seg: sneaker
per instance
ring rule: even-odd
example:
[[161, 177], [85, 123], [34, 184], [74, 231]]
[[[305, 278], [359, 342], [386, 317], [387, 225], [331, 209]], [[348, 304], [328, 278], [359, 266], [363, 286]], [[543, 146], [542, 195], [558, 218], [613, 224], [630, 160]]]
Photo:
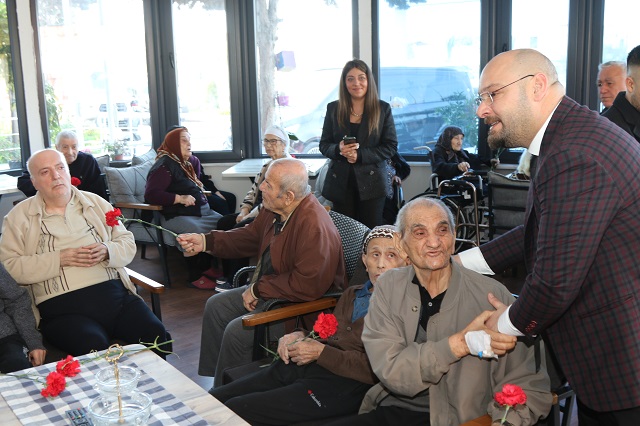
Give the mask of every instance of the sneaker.
[[233, 289], [233, 288], [232, 284], [225, 279], [219, 279], [216, 281], [216, 285], [215, 290], [218, 292], [222, 292], [227, 291]]
[[190, 283], [190, 286], [200, 289], [207, 290], [214, 290], [216, 286], [216, 283], [206, 276], [203, 276], [198, 279]]

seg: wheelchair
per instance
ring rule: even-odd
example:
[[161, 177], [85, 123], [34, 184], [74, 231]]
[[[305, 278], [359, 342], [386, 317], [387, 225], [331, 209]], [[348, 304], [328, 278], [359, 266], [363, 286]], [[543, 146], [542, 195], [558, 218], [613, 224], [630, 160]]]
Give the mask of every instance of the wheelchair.
[[489, 217], [486, 172], [476, 171], [447, 180], [440, 180], [436, 173], [431, 175], [432, 186], [422, 193], [415, 196], [411, 200], [422, 197], [439, 198], [452, 212], [455, 222], [455, 232], [456, 238], [455, 253], [467, 248], [476, 247], [489, 240]]

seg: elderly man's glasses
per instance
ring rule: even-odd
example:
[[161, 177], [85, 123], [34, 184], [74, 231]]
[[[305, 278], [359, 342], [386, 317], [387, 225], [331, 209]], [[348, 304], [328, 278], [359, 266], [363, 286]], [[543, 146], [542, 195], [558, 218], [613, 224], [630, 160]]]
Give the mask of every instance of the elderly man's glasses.
[[483, 103], [487, 103], [488, 105], [492, 105], [494, 101], [493, 97], [494, 97], [496, 93], [503, 89], [516, 83], [526, 78], [535, 76], [530, 74], [531, 75], [526, 75], [510, 83], [495, 90], [491, 92], [485, 92], [478, 95], [475, 100], [476, 104], [478, 107]]
[[266, 138], [262, 141], [265, 146], [270, 145], [268, 146], [273, 146], [279, 142], [281, 142], [281, 140], [279, 139], [266, 139]]

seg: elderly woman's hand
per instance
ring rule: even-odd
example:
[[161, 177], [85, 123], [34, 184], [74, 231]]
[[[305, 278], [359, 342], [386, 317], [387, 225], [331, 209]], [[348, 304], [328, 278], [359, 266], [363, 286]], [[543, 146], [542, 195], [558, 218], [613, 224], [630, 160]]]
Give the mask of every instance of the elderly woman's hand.
[[469, 170], [470, 168], [470, 164], [467, 162], [460, 162], [462, 163], [458, 163], [458, 169], [463, 172], [465, 172]]
[[186, 206], [191, 206], [195, 205], [195, 199], [193, 196], [189, 195], [183, 195], [175, 194], [174, 204], [182, 204]]

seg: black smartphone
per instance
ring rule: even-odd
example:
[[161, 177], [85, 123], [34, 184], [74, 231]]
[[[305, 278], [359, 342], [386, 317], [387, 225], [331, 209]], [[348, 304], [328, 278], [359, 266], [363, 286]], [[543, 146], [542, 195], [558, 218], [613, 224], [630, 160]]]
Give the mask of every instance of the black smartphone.
[[356, 143], [356, 137], [348, 136], [344, 136], [343, 139], [344, 144], [346, 145]]

